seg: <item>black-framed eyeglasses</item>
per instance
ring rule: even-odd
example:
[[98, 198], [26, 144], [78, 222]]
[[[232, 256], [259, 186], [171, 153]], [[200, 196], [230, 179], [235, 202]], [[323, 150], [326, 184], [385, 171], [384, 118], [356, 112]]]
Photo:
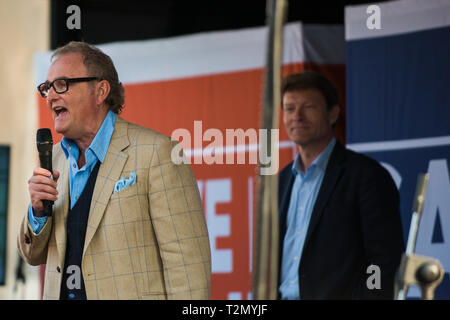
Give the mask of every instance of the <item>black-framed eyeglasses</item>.
[[69, 83], [87, 82], [90, 81], [94, 80], [98, 80], [101, 78], [95, 77], [82, 77], [80, 78], [67, 78], [55, 79], [54, 81], [50, 82], [47, 81], [39, 85], [37, 88], [39, 92], [43, 98], [47, 98], [49, 91], [52, 86], [55, 91], [55, 92], [59, 94], [67, 92], [69, 89]]

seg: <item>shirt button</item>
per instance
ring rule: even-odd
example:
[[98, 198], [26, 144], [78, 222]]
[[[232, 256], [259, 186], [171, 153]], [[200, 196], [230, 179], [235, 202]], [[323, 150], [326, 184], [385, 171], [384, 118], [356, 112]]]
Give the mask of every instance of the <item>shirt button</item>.
[[294, 260], [298, 260], [298, 257], [296, 256], [295, 255]]
[[304, 207], [302, 205], [300, 208], [301, 211], [304, 211]]
[[292, 280], [291, 279], [290, 284], [295, 284], [295, 282], [296, 281]]
[[306, 182], [305, 181], [304, 186], [307, 186], [308, 184], [308, 182]]
[[295, 234], [299, 235], [302, 233], [298, 232]]
[[79, 199], [79, 196], [77, 194], [76, 199]]
[[74, 168], [76, 168], [76, 164], [74, 162], [73, 167]]

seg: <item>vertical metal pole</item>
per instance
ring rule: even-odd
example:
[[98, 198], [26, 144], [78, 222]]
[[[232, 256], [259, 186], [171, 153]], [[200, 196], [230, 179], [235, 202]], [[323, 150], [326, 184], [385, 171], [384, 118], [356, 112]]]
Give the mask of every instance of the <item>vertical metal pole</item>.
[[397, 279], [395, 284], [398, 289], [395, 298], [398, 300], [405, 300], [407, 295], [408, 289], [408, 285], [405, 280], [404, 276], [408, 266], [408, 257], [414, 256], [415, 247], [416, 243], [418, 230], [420, 222], [420, 219], [423, 209], [426, 193], [429, 177], [429, 173], [425, 174], [419, 174], [416, 187], [416, 192], [414, 197], [413, 208], [413, 214], [411, 220], [406, 250], [401, 262], [398, 272], [398, 277], [401, 279]]
[[[278, 177], [274, 174], [262, 175], [261, 170], [264, 166], [260, 164], [260, 175], [258, 181], [258, 190], [254, 237], [253, 290], [254, 299], [276, 299], [278, 290], [279, 225], [278, 220]], [[265, 76], [264, 103], [262, 113], [261, 129], [266, 130], [268, 139], [262, 144], [260, 143], [260, 155], [262, 149], [264, 154], [270, 155], [272, 162], [271, 167], [278, 168], [278, 132], [271, 129], [278, 129], [279, 117], [279, 109], [281, 82], [281, 71], [283, 40], [283, 28], [287, 10], [287, 0], [268, 0], [266, 9], [268, 30], [267, 52]]]

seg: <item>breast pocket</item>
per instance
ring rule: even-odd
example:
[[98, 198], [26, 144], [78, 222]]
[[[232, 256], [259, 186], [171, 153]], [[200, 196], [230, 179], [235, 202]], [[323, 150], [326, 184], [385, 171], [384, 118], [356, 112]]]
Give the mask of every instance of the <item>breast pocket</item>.
[[117, 192], [114, 192], [111, 197], [111, 201], [122, 199], [124, 199], [138, 195], [137, 194], [137, 184], [132, 185], [124, 189]]
[[140, 215], [140, 206], [139, 201], [137, 183], [120, 191], [113, 193], [110, 199], [108, 207], [108, 211], [116, 212], [117, 210], [121, 217], [123, 222], [129, 222], [136, 221]]

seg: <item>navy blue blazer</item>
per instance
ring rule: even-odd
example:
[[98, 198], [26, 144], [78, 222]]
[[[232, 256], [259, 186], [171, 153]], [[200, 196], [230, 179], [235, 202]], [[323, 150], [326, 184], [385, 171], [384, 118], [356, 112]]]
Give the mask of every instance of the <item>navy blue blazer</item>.
[[[312, 214], [299, 267], [299, 278], [300, 294], [302, 299], [393, 299], [393, 288], [395, 273], [399, 265], [401, 256], [404, 250], [404, 241], [399, 206], [399, 193], [389, 173], [376, 161], [364, 155], [348, 150], [337, 142], [328, 163]], [[286, 219], [294, 178], [291, 161], [279, 174], [280, 260], [280, 271], [283, 241], [286, 230]], [[381, 289], [368, 289], [367, 281], [373, 272], [366, 269], [372, 264], [379, 266], [381, 273]]]

